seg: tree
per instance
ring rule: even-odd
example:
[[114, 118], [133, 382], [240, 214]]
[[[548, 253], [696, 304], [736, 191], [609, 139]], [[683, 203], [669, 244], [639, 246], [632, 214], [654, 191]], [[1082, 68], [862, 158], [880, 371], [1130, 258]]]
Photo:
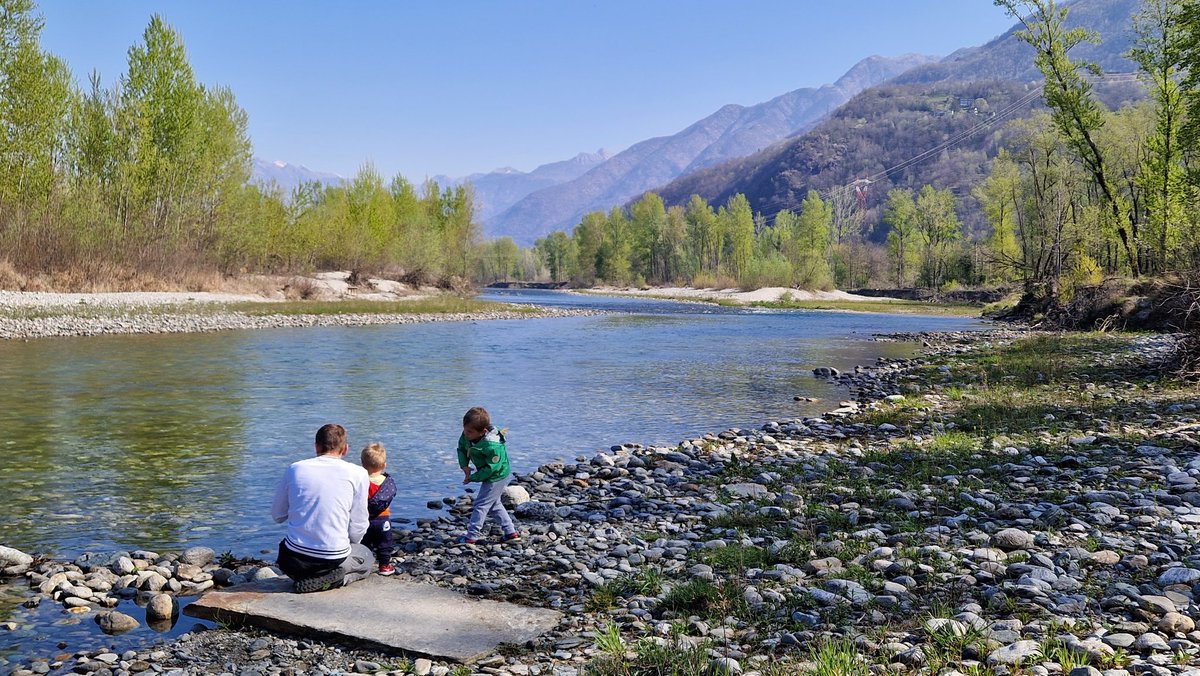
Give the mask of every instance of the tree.
[[599, 277], [607, 282], [615, 284], [624, 284], [631, 281], [631, 260], [632, 242], [630, 222], [623, 210], [619, 207], [613, 207], [603, 224], [603, 239], [597, 254], [596, 272]]
[[817, 191], [811, 189], [801, 204], [801, 212], [793, 222], [791, 241], [793, 243], [791, 260], [796, 277], [797, 284], [804, 288], [812, 289], [829, 287], [832, 275], [828, 261], [828, 252], [833, 215], [830, 205], [822, 199]]
[[892, 267], [893, 281], [897, 287], [907, 287], [912, 281], [912, 271], [918, 254], [917, 243], [918, 238], [916, 205], [910, 191], [906, 189], [894, 189], [888, 192], [884, 221], [889, 227], [887, 239], [887, 248]]
[[947, 256], [949, 244], [958, 239], [961, 234], [961, 228], [956, 211], [956, 200], [949, 190], [940, 191], [927, 184], [919, 192], [915, 201], [916, 228], [924, 245], [922, 265], [922, 276], [930, 288], [939, 289], [945, 280], [949, 262]]
[[704, 199], [693, 193], [685, 209], [685, 215], [689, 248], [697, 263], [698, 271], [715, 274], [720, 264], [720, 252], [721, 246], [716, 215]]
[[736, 278], [747, 270], [752, 256], [755, 232], [755, 223], [754, 216], [747, 199], [743, 194], [739, 193], [731, 197], [718, 214], [718, 222], [722, 223], [722, 230], [725, 236], [724, 249], [728, 257], [730, 274]]
[[988, 271], [986, 277], [989, 281], [1008, 282], [1013, 280], [1014, 274], [1021, 266], [1021, 253], [1016, 234], [1016, 223], [1021, 181], [1020, 169], [1007, 150], [1002, 149], [993, 162], [988, 177], [974, 189], [973, 194], [980, 203], [992, 231], [986, 241]]
[[1185, 4], [1195, 7], [1197, 3], [1184, 0], [1143, 0], [1143, 9], [1134, 16], [1135, 45], [1129, 56], [1137, 62], [1155, 103], [1155, 126], [1153, 135], [1147, 141], [1147, 156], [1142, 160], [1137, 182], [1146, 192], [1146, 209], [1151, 242], [1156, 249], [1147, 266], [1163, 271], [1177, 243], [1186, 205], [1186, 176], [1181, 160], [1183, 152], [1180, 139], [1185, 111], [1183, 92], [1178, 82], [1188, 41], [1196, 38], [1182, 22]]
[[[1200, 4], [1194, 0], [1188, 0], [1181, 5], [1178, 23], [1180, 40], [1178, 44], [1179, 54], [1179, 69], [1186, 74], [1182, 82], [1183, 105], [1185, 113], [1185, 122], [1181, 131], [1184, 141], [1193, 151], [1200, 148]], [[1200, 180], [1193, 176], [1191, 181], [1193, 185], [1200, 184]]]
[[575, 241], [560, 229], [551, 233], [545, 237], [536, 241], [535, 246], [548, 270], [552, 281], [557, 282], [569, 277], [574, 266], [575, 248]]
[[145, 217], [147, 229], [139, 233], [144, 254], [153, 248], [181, 243], [183, 233], [185, 196], [189, 196], [191, 172], [202, 146], [200, 118], [204, 92], [196, 81], [181, 36], [156, 13], [143, 33], [142, 43], [128, 49], [128, 72], [121, 80], [117, 114], [118, 142], [122, 157], [120, 169], [124, 192], [121, 206], [126, 223]]
[[1095, 133], [1104, 123], [1103, 107], [1092, 95], [1092, 86], [1081, 70], [1100, 76], [1099, 66], [1070, 60], [1068, 52], [1083, 42], [1098, 42], [1098, 36], [1082, 28], [1066, 29], [1065, 22], [1068, 10], [1057, 6], [1055, 0], [994, 0], [994, 4], [1003, 8], [1026, 28], [1016, 34], [1036, 51], [1035, 64], [1045, 77], [1044, 96], [1054, 124], [1067, 146], [1087, 169], [1101, 193], [1109, 215], [1121, 241], [1131, 273], [1137, 278], [1140, 272], [1137, 250], [1137, 214], [1127, 211], [1112, 186], [1104, 155], [1095, 138]]
[[0, 0], [0, 215], [6, 209], [25, 210], [43, 205], [48, 197], [56, 179], [56, 164], [61, 157], [66, 131], [72, 90], [70, 73], [64, 62], [54, 56], [41, 52], [38, 41], [43, 22], [33, 14], [33, 0]]

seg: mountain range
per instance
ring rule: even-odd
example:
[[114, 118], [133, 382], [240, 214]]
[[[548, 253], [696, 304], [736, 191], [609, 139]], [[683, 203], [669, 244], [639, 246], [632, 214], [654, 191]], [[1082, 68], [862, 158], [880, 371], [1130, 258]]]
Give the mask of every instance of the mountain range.
[[[998, 113], [1001, 118], [899, 173], [887, 173], [871, 192], [873, 210], [891, 185], [918, 187], [924, 182], [944, 183], [969, 202], [971, 179], [982, 174], [998, 146], [999, 122], [1027, 115], [1040, 105], [1040, 75], [1033, 63], [1033, 49], [1016, 36], [1019, 24], [984, 45], [960, 49], [942, 59], [915, 54], [892, 58], [873, 56], [862, 60], [831, 85], [798, 89], [752, 106], [729, 104], [675, 134], [644, 140], [618, 153], [601, 150], [541, 166], [527, 173], [511, 168], [456, 178], [437, 176], [440, 185], [472, 184], [485, 237], [509, 236], [525, 247], [553, 230], [571, 230], [585, 213], [620, 206], [652, 189], [670, 204], [683, 204], [694, 193], [717, 205], [736, 192], [746, 194], [755, 210], [770, 216], [782, 209], [796, 209], [809, 188], [827, 190], [925, 152]], [[1068, 26], [1085, 26], [1101, 35], [1100, 45], [1084, 44], [1072, 51], [1072, 58], [1095, 62], [1107, 73], [1130, 73], [1136, 69], [1125, 56], [1132, 44], [1131, 20], [1142, 0], [1076, 0], [1062, 4], [1069, 9]], [[302, 181], [341, 182], [343, 177], [280, 162], [255, 159], [254, 181], [275, 182], [288, 191]], [[1127, 81], [1098, 85], [1098, 94], [1113, 104], [1143, 96], [1138, 85]], [[977, 112], [959, 101], [984, 98], [985, 110]]]
[[474, 191], [477, 214], [484, 224], [492, 222], [496, 216], [526, 196], [536, 191], [573, 180], [614, 156], [611, 152], [601, 149], [593, 153], [580, 153], [571, 159], [542, 165], [529, 172], [522, 172], [509, 166], [486, 173], [476, 173], [465, 177], [455, 178], [440, 175], [432, 178], [441, 186], [455, 186], [470, 182]]
[[327, 185], [335, 185], [348, 179], [337, 174], [312, 170], [300, 165], [292, 165], [280, 160], [270, 161], [255, 157], [252, 162], [251, 182], [266, 186], [275, 185], [282, 189], [285, 195], [289, 194], [302, 183], [311, 182], [317, 182]]
[[530, 193], [491, 219], [484, 219], [484, 230], [487, 237], [510, 235], [518, 244], [527, 245], [554, 230], [570, 230], [585, 213], [622, 204], [679, 176], [740, 157], [807, 129], [860, 91], [917, 66], [935, 62], [935, 57], [909, 54], [893, 58], [873, 56], [860, 61], [835, 83], [815, 88], [798, 89], [753, 106], [727, 105], [675, 134], [642, 141], [615, 155], [574, 179]]
[[[1040, 73], [1033, 66], [1034, 50], [1015, 35], [1016, 27], [983, 46], [959, 50], [937, 63], [917, 67], [884, 84], [863, 91], [812, 130], [745, 157], [681, 177], [655, 190], [667, 204], [685, 204], [694, 193], [718, 205], [734, 194], [744, 193], [754, 210], [770, 218], [782, 209], [797, 210], [810, 188], [827, 193], [864, 176], [876, 180], [869, 190], [867, 223], [878, 220], [878, 209], [890, 187], [920, 188], [925, 182], [955, 191], [967, 221], [977, 215], [970, 188], [985, 175], [991, 159], [1002, 145], [999, 137], [1008, 121], [1027, 116], [1041, 105]], [[1132, 43], [1128, 28], [1141, 0], [1078, 0], [1069, 4], [1068, 26], [1084, 26], [1099, 33], [1102, 41], [1071, 57], [1094, 61], [1108, 72], [1129, 73], [1136, 67], [1124, 57]], [[1096, 83], [1097, 97], [1113, 106], [1145, 96], [1138, 81], [1125, 77]], [[974, 110], [974, 100], [983, 99], [986, 106], [981, 112]]]

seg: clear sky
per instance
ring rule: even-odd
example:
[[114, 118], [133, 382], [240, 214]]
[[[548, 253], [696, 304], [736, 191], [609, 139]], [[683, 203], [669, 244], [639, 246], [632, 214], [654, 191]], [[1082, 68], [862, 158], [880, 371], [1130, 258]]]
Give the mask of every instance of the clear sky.
[[248, 113], [255, 155], [349, 176], [368, 159], [386, 175], [401, 173], [414, 181], [438, 174], [457, 176], [508, 166], [523, 170], [601, 148], [618, 151], [646, 138], [672, 134], [728, 103], [756, 104], [797, 88], [832, 82], [864, 56], [915, 52], [938, 55], [982, 43], [1002, 33], [1012, 23], [988, 0], [407, 0], [334, 2], [305, 0], [40, 0], [44, 48], [65, 59], [81, 83], [94, 68], [108, 84], [125, 71], [127, 49], [138, 41], [152, 13], [160, 13], [182, 34], [199, 81], [230, 86]]

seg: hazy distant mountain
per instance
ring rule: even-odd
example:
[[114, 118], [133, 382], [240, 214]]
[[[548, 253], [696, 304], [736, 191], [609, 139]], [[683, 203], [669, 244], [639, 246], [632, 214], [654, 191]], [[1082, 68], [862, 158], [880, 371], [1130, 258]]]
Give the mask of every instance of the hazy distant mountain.
[[479, 173], [459, 178], [435, 175], [434, 180], [443, 187], [469, 183], [473, 186], [478, 216], [483, 223], [487, 223], [498, 214], [532, 192], [575, 179], [597, 165], [612, 157], [611, 152], [601, 149], [594, 153], [581, 153], [570, 159], [542, 165], [527, 173], [510, 167], [498, 169], [488, 173]]
[[664, 184], [681, 175], [749, 154], [787, 137], [804, 131], [862, 90], [915, 67], [936, 61], [936, 57], [910, 54], [894, 58], [874, 56], [861, 61], [834, 84], [796, 90], [755, 106], [727, 105], [674, 135], [649, 139], [634, 145], [572, 180], [533, 192], [493, 218], [484, 218], [485, 234], [490, 237], [508, 235], [524, 246], [555, 229], [569, 230], [589, 211], [607, 209]]
[[[928, 151], [984, 121], [1013, 101], [1023, 101], [1000, 119], [923, 160], [882, 177], [869, 191], [868, 207], [877, 218], [879, 205], [890, 187], [918, 188], [927, 182], [956, 191], [966, 216], [979, 215], [971, 206], [971, 186], [986, 174], [991, 158], [1002, 144], [998, 134], [1006, 121], [1027, 115], [1040, 106], [1041, 76], [1033, 65], [1034, 49], [1014, 36], [1015, 28], [982, 46], [959, 50], [937, 63], [915, 68], [882, 85], [864, 90], [813, 130], [750, 155], [680, 177], [656, 190], [668, 204], [684, 204], [694, 193], [717, 205], [738, 192], [746, 195], [753, 209], [770, 217], [782, 209], [796, 210], [809, 189], [826, 191], [864, 176], [872, 176]], [[1140, 0], [1078, 0], [1069, 4], [1068, 25], [1082, 25], [1101, 34], [1102, 43], [1072, 53], [1072, 58], [1096, 61], [1108, 72], [1132, 72], [1136, 68], [1122, 56], [1129, 50], [1131, 17], [1141, 4]], [[1145, 96], [1138, 83], [1120, 79], [1097, 84], [1096, 96], [1113, 106]], [[989, 104], [981, 111], [965, 110], [959, 100], [972, 101], [979, 97]]]
[[337, 174], [325, 172], [314, 171], [300, 165], [292, 165], [282, 161], [269, 161], [254, 157], [252, 165], [251, 181], [268, 185], [272, 183], [278, 184], [286, 194], [290, 194], [294, 188], [304, 182], [316, 181], [328, 185], [332, 185], [340, 183], [348, 179]]

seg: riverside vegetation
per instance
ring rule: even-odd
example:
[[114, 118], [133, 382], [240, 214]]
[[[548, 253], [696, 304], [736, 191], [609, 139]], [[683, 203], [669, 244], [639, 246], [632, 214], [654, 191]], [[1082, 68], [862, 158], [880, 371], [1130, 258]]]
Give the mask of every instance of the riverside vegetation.
[[[858, 98], [807, 144], [812, 167], [836, 166], [804, 185], [788, 185], [788, 204], [734, 189], [711, 197], [680, 195], [670, 204], [651, 192], [626, 207], [586, 215], [571, 233], [554, 232], [527, 250], [507, 238], [482, 241], [469, 187], [416, 186], [399, 175], [388, 181], [368, 164], [350, 181], [336, 186], [304, 185], [292, 194], [247, 182], [251, 158], [246, 116], [229, 88], [197, 82], [179, 33], [156, 15], [129, 53], [127, 70], [109, 87], [95, 74], [83, 88], [74, 83], [64, 62], [39, 48], [40, 23], [32, 0], [7, 0], [0, 18], [0, 262], [0, 288], [175, 288], [215, 284], [213, 274], [351, 269], [419, 281], [433, 278], [574, 280], [577, 284], [684, 283], [702, 287], [920, 285], [936, 289], [980, 285], [1018, 285], [1037, 302], [1053, 307], [1106, 277], [1172, 274], [1197, 268], [1200, 174], [1194, 164], [1200, 139], [1200, 11], [1195, 0], [1146, 0], [1131, 25], [1145, 98], [1110, 111], [1096, 96], [1089, 65], [1071, 57], [1071, 49], [1092, 38], [1084, 29], [1066, 29], [1067, 9], [1050, 0], [1002, 0], [998, 3], [1025, 24], [1018, 36], [1034, 48], [1046, 110], [988, 135], [970, 170], [942, 169], [967, 184], [911, 172], [878, 173], [861, 202], [853, 180], [879, 166], [905, 166], [928, 153], [930, 125], [952, 139], [1031, 107], [1037, 92], [1009, 82], [987, 87], [991, 101], [966, 89], [918, 94], [883, 88]], [[867, 145], [906, 154], [855, 167]], [[926, 116], [870, 107], [870, 102], [896, 99]], [[903, 138], [862, 125], [881, 118]], [[779, 167], [787, 180], [813, 172]]]
[[[144, 650], [84, 652], [16, 665], [20, 676], [66, 667], [78, 673], [327, 673], [332, 671], [453, 674], [816, 674], [827, 676], [877, 673], [1161, 675], [1196, 673], [1200, 664], [1200, 604], [1200, 463], [1195, 385], [1160, 369], [1175, 356], [1170, 336], [999, 332], [896, 337], [924, 341], [927, 354], [832, 375], [856, 396], [822, 417], [767, 422], [758, 430], [725, 430], [670, 447], [618, 446], [592, 457], [547, 464], [519, 478], [509, 496], [526, 537], [518, 544], [452, 545], [471, 507], [469, 494], [430, 503], [441, 512], [400, 533], [400, 577], [449, 587], [476, 595], [567, 610], [558, 629], [529, 645], [509, 647], [471, 667], [359, 651], [318, 641], [227, 629], [194, 632], [168, 645]], [[201, 548], [178, 556], [139, 552], [89, 555], [74, 562], [16, 562], [5, 571], [29, 578], [33, 603], [54, 600], [115, 622], [103, 609], [112, 595], [152, 599], [163, 593], [277, 575], [269, 565], [228, 557], [219, 562]]]

